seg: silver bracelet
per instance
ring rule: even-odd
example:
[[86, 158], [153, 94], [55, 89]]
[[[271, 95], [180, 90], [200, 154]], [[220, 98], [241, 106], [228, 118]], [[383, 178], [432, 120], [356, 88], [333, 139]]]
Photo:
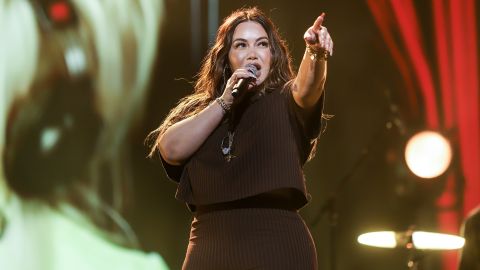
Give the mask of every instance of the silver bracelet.
[[228, 113], [230, 110], [230, 106], [226, 104], [224, 100], [222, 99], [224, 98], [219, 97], [214, 100], [220, 105], [222, 109], [224, 114]]

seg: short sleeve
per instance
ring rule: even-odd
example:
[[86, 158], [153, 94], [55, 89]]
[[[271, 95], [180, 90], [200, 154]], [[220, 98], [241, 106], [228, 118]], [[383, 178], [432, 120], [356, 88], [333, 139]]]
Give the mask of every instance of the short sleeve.
[[305, 137], [309, 140], [313, 140], [319, 137], [325, 123], [322, 117], [325, 99], [325, 90], [322, 94], [320, 98], [317, 102], [315, 106], [313, 111], [308, 113], [295, 102], [292, 92], [289, 90], [287, 96], [289, 109], [293, 115], [297, 123], [302, 130]]
[[300, 156], [301, 156], [302, 164], [305, 164], [308, 160], [314, 156], [317, 140], [324, 128], [323, 110], [325, 99], [325, 93], [324, 91], [311, 112], [307, 112], [296, 103], [293, 97], [293, 95], [290, 89], [285, 89], [284, 95], [286, 99], [287, 104], [290, 117], [296, 138]]
[[160, 154], [162, 165], [163, 167], [165, 172], [169, 179], [177, 183], [179, 183], [180, 179], [184, 169], [184, 165], [174, 165], [170, 164], [164, 160], [164, 159]]

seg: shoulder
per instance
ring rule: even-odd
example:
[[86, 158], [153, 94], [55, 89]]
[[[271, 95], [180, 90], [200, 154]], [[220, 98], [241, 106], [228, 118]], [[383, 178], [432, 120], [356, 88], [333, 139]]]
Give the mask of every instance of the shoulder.
[[477, 224], [480, 224], [480, 206], [477, 207], [470, 211], [466, 219], [468, 223], [469, 222]]

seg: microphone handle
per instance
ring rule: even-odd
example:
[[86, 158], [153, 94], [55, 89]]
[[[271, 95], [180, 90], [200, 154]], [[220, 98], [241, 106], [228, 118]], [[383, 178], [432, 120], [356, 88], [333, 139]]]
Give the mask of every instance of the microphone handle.
[[231, 94], [233, 94], [231, 95], [235, 98], [239, 96], [240, 92], [239, 88], [240, 84], [243, 80], [242, 78], [234, 87]]
[[241, 78], [243, 79], [239, 79], [239, 80], [233, 88], [232, 92], [232, 96], [235, 98], [239, 96], [240, 96], [240, 92], [242, 92], [246, 89], [243, 89], [249, 86], [247, 85], [255, 78]]

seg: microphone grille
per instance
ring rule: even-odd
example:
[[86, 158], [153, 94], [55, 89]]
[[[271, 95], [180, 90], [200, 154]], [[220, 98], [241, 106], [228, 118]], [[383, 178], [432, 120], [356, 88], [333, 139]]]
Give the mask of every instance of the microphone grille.
[[256, 75], [258, 69], [257, 68], [254, 64], [249, 63], [249, 65], [248, 63], [245, 67], [249, 70], [248, 71], [251, 73], [255, 75]]

